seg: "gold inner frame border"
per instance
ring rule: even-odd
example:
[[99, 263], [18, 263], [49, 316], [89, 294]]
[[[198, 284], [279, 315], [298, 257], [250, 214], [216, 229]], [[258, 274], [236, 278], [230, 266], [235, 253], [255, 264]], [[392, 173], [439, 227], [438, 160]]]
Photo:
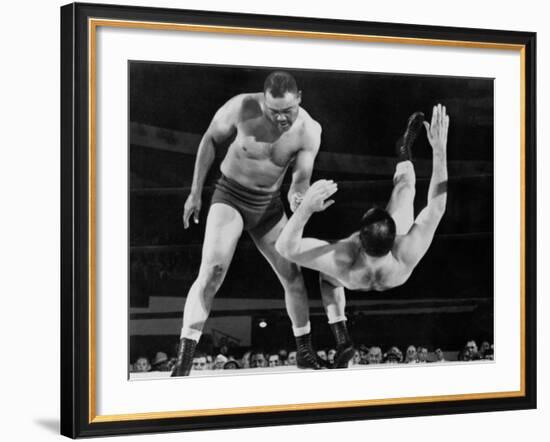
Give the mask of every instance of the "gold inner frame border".
[[[451, 401], [475, 400], [521, 397], [526, 395], [525, 364], [525, 316], [526, 312], [525, 299], [525, 179], [526, 117], [526, 46], [519, 44], [383, 36], [356, 34], [316, 32], [274, 29], [171, 23], [88, 18], [88, 80], [89, 116], [88, 120], [89, 136], [88, 144], [89, 222], [88, 238], [89, 244], [89, 298], [88, 302], [89, 312], [89, 405], [88, 420], [92, 423], [228, 415], [328, 409]], [[95, 278], [96, 272], [96, 113], [96, 36], [98, 27], [109, 27], [228, 34], [332, 40], [377, 43], [404, 44], [518, 51], [520, 56], [520, 200], [520, 355], [520, 389], [515, 391], [378, 399], [240, 407], [123, 414], [103, 415], [96, 415], [96, 290]]]

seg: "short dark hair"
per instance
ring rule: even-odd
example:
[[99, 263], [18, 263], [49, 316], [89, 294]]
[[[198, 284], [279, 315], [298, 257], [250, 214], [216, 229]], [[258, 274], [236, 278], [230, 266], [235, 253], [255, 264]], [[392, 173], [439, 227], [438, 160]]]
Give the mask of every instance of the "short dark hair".
[[380, 257], [385, 255], [392, 249], [396, 234], [396, 227], [395, 222], [389, 213], [383, 209], [375, 207], [366, 212], [362, 218], [360, 229], [360, 238], [364, 251], [369, 255], [375, 257]]
[[288, 92], [298, 95], [298, 89], [297, 84], [293, 76], [287, 72], [281, 71], [275, 71], [268, 75], [264, 83], [264, 93], [269, 91], [273, 97], [278, 98], [284, 97], [284, 95]]

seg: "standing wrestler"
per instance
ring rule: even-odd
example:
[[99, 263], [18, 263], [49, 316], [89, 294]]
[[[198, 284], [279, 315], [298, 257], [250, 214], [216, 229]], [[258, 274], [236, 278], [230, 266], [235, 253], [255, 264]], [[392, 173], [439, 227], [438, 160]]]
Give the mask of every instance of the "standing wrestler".
[[[303, 230], [313, 213], [323, 211], [335, 202], [329, 199], [337, 190], [337, 186], [333, 181], [321, 180], [313, 184], [306, 193], [301, 204], [284, 228], [275, 246], [280, 254], [299, 265], [320, 271], [324, 280], [344, 297], [344, 288], [367, 291], [372, 290], [383, 291], [404, 284], [429, 248], [438, 225], [445, 211], [447, 195], [447, 178], [446, 150], [449, 121], [445, 106], [438, 105], [433, 108], [431, 124], [424, 121], [424, 115], [418, 111], [409, 118], [406, 131], [397, 144], [398, 161], [394, 177], [394, 188], [386, 209], [372, 208], [366, 212], [361, 221], [360, 230], [349, 237], [332, 243], [313, 238], [303, 238]], [[415, 175], [410, 149], [423, 124], [426, 128], [428, 139], [432, 147], [433, 155], [432, 174], [428, 192], [427, 205], [414, 220]]]
[[297, 346], [297, 365], [301, 368], [321, 368], [312, 347], [307, 294], [300, 268], [281, 256], [275, 249], [275, 242], [287, 221], [280, 195], [280, 188], [285, 174], [292, 162], [292, 181], [288, 195], [291, 210], [295, 210], [309, 185], [314, 161], [320, 147], [321, 127], [300, 105], [301, 94], [293, 77], [286, 72], [273, 72], [265, 80], [263, 93], [246, 93], [233, 97], [217, 111], [199, 145], [190, 194], [185, 202], [183, 218], [184, 227], [188, 228], [191, 217], [198, 224], [203, 184], [215, 156], [215, 144], [234, 137], [220, 168], [222, 174], [216, 186], [208, 213], [199, 274], [188, 293], [184, 309], [183, 322], [177, 360], [171, 376], [187, 376], [191, 369], [193, 353], [211, 309], [214, 296], [222, 284], [243, 230], [248, 231], [254, 243], [270, 264], [283, 287], [286, 308], [290, 318]]

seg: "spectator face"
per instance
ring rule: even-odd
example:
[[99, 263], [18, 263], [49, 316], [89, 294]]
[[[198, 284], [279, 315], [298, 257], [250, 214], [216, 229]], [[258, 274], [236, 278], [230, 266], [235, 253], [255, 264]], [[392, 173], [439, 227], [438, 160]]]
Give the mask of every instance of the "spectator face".
[[137, 372], [146, 372], [150, 371], [151, 367], [148, 359], [144, 357], [142, 357], [137, 359], [134, 365], [134, 370]]
[[378, 364], [382, 362], [382, 352], [380, 348], [378, 347], [371, 347], [369, 350], [367, 357], [368, 364]]
[[411, 362], [416, 361], [417, 357], [417, 355], [416, 348], [412, 345], [408, 347], [406, 353], [406, 362]]
[[245, 368], [249, 368], [250, 366], [250, 360], [251, 352], [247, 351], [243, 356], [241, 361], [242, 363], [242, 367]]
[[224, 364], [228, 361], [227, 357], [221, 354], [219, 354], [216, 358], [214, 364], [214, 369], [223, 369]]
[[267, 362], [263, 354], [261, 353], [256, 353], [251, 356], [251, 360], [250, 365], [251, 368], [260, 368], [265, 367], [267, 366]]
[[152, 366], [152, 370], [155, 371], [171, 371], [172, 366], [170, 362], [171, 361], [166, 361], [161, 363], [154, 365], [156, 366]]
[[296, 353], [295, 351], [291, 351], [288, 355], [287, 362], [287, 364], [293, 366], [297, 365], [296, 358]]
[[207, 369], [209, 369], [213, 368], [213, 357], [211, 355], [207, 355], [206, 357], [207, 365]]
[[274, 354], [269, 356], [269, 367], [276, 367], [280, 365], [280, 361], [279, 356], [278, 354]]
[[490, 346], [489, 342], [485, 341], [483, 341], [480, 347], [479, 351], [481, 354], [485, 354], [489, 349], [490, 351]]
[[322, 360], [327, 361], [327, 355], [325, 351], [324, 350], [320, 350], [318, 351], [317, 352], [317, 356], [322, 359]]
[[327, 354], [328, 363], [329, 361], [331, 364], [334, 363], [334, 359], [336, 352], [336, 350], [334, 349], [330, 349]]
[[360, 363], [361, 359], [359, 351], [356, 350], [352, 359], [352, 364], [355, 365], [361, 364]]
[[439, 348], [438, 347], [435, 351], [435, 354], [438, 361], [443, 361], [444, 359], [444, 355], [443, 351]]
[[360, 349], [359, 351], [360, 359], [360, 363], [363, 364], [368, 364], [368, 349]]
[[152, 364], [151, 365], [151, 370], [154, 371], [169, 371], [171, 367], [169, 367], [169, 361], [167, 356], [166, 353], [162, 352], [157, 352], [154, 359]]
[[207, 361], [205, 356], [199, 356], [201, 357], [197, 357], [193, 358], [192, 369], [195, 370], [206, 370], [207, 368]]
[[393, 363], [397, 364], [402, 362], [403, 358], [401, 351], [396, 347], [391, 347], [387, 353], [385, 362], [388, 363]]
[[418, 361], [421, 362], [427, 362], [428, 358], [428, 352], [426, 348], [422, 347], [420, 347], [417, 354], [418, 356]]
[[477, 345], [475, 341], [473, 340], [471, 340], [467, 342], [465, 348], [469, 351], [471, 355], [474, 355], [476, 352], [477, 354]]

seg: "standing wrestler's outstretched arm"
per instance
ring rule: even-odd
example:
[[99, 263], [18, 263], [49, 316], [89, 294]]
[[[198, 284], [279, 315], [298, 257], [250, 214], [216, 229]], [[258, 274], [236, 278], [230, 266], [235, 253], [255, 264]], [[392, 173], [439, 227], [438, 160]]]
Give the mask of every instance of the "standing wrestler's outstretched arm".
[[447, 182], [448, 178], [446, 152], [449, 121], [445, 106], [439, 104], [433, 108], [431, 124], [424, 122], [427, 132], [427, 136], [433, 151], [432, 175], [428, 191], [427, 205], [418, 215], [411, 229], [401, 242], [396, 252], [397, 258], [410, 268], [414, 268], [427, 251], [432, 241], [437, 227], [445, 212], [447, 196]]
[[285, 258], [299, 265], [322, 272], [335, 278], [336, 262], [335, 257], [340, 247], [339, 243], [332, 243], [314, 238], [303, 238], [304, 228], [313, 213], [323, 211], [332, 205], [334, 201], [329, 199], [337, 190], [337, 184], [328, 180], [318, 180], [306, 192], [300, 205], [284, 227], [275, 245], [277, 251]]
[[231, 99], [222, 106], [215, 114], [207, 130], [202, 138], [198, 148], [195, 164], [191, 191], [184, 205], [183, 222], [186, 229], [189, 227], [189, 220], [192, 215], [195, 223], [199, 222], [198, 218], [202, 203], [201, 196], [204, 183], [209, 170], [215, 158], [215, 148], [214, 143], [219, 143], [230, 137], [235, 132], [238, 117], [243, 97], [239, 95]]
[[293, 168], [292, 175], [292, 182], [288, 194], [288, 198], [290, 206], [292, 212], [295, 212], [297, 208], [300, 204], [303, 196], [309, 187], [315, 159], [320, 147], [321, 137], [321, 127], [315, 120], [307, 123], [305, 131], [302, 149], [297, 154]]

